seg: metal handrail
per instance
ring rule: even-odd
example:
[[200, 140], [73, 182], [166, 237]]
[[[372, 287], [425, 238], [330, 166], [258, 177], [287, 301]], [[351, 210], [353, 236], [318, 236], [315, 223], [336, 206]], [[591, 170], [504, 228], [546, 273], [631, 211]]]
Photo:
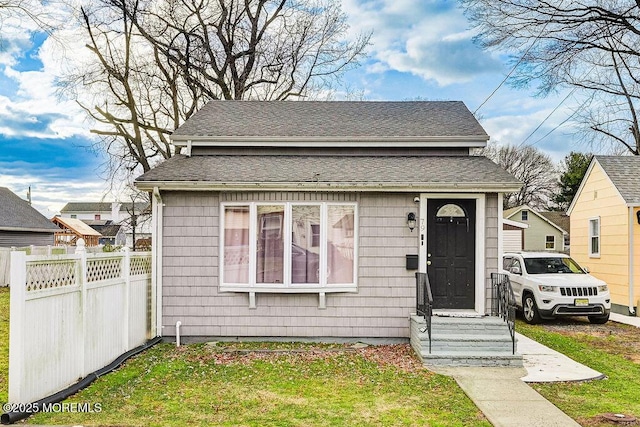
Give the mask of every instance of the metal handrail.
[[431, 330], [433, 307], [433, 297], [431, 288], [427, 273], [416, 272], [416, 289], [417, 301], [416, 306], [417, 314], [425, 318], [426, 328], [422, 328], [419, 332], [427, 332], [429, 340], [429, 352], [431, 355]]
[[516, 300], [508, 274], [498, 273], [491, 273], [492, 291], [492, 316], [500, 316], [507, 324], [512, 341], [512, 351], [514, 355], [516, 350], [515, 336]]

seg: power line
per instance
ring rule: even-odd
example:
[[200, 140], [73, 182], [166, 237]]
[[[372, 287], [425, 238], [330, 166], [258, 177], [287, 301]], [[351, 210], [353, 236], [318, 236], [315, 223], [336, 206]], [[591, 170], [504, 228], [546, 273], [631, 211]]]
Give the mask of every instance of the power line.
[[[500, 83], [482, 103], [474, 110], [473, 114], [475, 115], [495, 94], [504, 84], [509, 78], [524, 59], [529, 52], [545, 32], [546, 29], [550, 22], [548, 19], [540, 32], [535, 38], [531, 44], [522, 55], [506, 76]], [[565, 0], [561, 0], [557, 7], [560, 7]]]
[[573, 88], [563, 99], [545, 118], [521, 143], [517, 145], [519, 147], [523, 146], [542, 126], [566, 101], [576, 90], [578, 88]]

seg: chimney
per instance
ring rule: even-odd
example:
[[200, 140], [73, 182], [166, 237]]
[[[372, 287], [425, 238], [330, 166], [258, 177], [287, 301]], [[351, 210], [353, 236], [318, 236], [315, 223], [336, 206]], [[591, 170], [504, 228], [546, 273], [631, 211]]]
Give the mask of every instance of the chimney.
[[120, 211], [121, 203], [117, 202], [112, 202], [111, 206], [111, 210], [112, 220], [114, 224], [119, 224], [121, 219], [120, 218]]

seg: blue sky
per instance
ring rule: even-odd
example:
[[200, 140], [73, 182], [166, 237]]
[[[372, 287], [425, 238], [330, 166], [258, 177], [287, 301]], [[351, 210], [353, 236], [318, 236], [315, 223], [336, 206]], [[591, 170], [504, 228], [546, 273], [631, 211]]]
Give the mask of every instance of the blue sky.
[[[91, 144], [90, 123], [84, 114], [72, 100], [61, 99], [56, 89], [56, 79], [65, 65], [60, 59], [82, 54], [82, 47], [61, 52], [59, 46], [27, 22], [5, 21], [1, 29], [0, 58], [0, 186], [6, 186], [24, 198], [30, 185], [35, 207], [50, 217], [69, 201], [110, 200], [118, 195], [113, 194], [100, 166], [105, 156], [88, 149]], [[360, 68], [346, 73], [344, 81], [348, 89], [362, 94], [365, 100], [463, 100], [473, 112], [479, 107], [509, 72], [504, 54], [484, 52], [474, 45], [468, 23], [454, 0], [343, 0], [343, 8], [349, 17], [353, 34], [373, 30], [372, 42], [366, 59]], [[570, 149], [584, 151], [590, 148], [580, 144], [569, 124], [555, 128], [569, 116], [576, 101], [571, 97], [562, 103], [565, 93], [559, 93], [543, 99], [532, 97], [532, 91], [510, 89], [506, 84], [478, 112], [478, 117], [493, 140], [502, 143], [520, 144], [527, 139], [559, 161]], [[532, 137], [528, 137], [537, 126], [541, 126]]]

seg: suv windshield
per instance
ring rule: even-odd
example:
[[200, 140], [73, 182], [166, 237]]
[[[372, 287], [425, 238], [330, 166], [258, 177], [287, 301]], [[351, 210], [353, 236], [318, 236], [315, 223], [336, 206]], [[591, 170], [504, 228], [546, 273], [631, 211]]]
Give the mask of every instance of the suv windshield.
[[539, 274], [562, 273], [567, 273], [584, 274], [584, 272], [580, 266], [571, 258], [549, 257], [547, 258], [524, 258], [524, 261], [526, 269], [529, 274]]

